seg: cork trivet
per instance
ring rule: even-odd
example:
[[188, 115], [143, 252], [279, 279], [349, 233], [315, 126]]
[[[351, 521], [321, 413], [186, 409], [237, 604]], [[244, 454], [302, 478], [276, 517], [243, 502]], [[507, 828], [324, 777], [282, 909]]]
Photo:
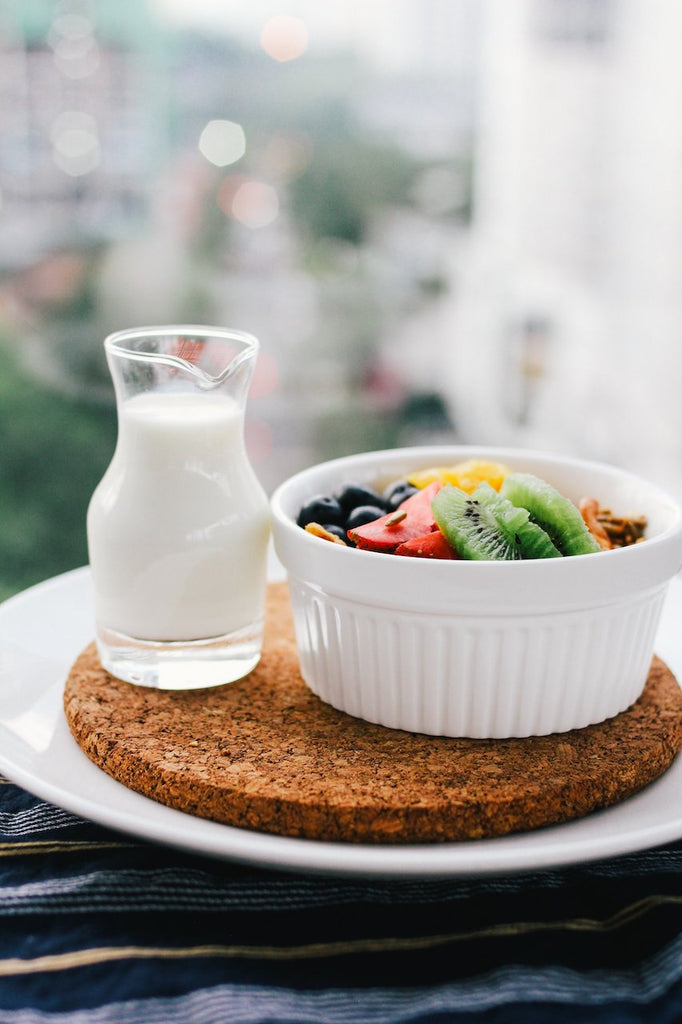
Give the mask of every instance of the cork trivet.
[[628, 797], [665, 772], [682, 746], [682, 691], [667, 666], [655, 658], [643, 695], [631, 708], [607, 722], [580, 730], [537, 738], [502, 740], [451, 739], [419, 735], [369, 724], [331, 708], [310, 692], [299, 675], [286, 583], [269, 586], [266, 642], [261, 662], [247, 678], [227, 686], [188, 692], [163, 691], [133, 686], [105, 673], [91, 644], [76, 660], [65, 687], [64, 707], [71, 732], [89, 759], [126, 786], [157, 801], [190, 814], [249, 829], [312, 839], [373, 843], [422, 843], [497, 836], [575, 819]]

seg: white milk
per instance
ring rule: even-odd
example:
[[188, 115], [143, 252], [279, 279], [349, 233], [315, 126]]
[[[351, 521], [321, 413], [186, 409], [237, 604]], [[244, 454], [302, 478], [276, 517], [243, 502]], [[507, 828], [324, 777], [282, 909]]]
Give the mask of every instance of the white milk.
[[229, 398], [207, 394], [150, 393], [136, 396], [120, 405], [118, 442], [113, 459], [92, 498], [88, 513], [88, 543], [99, 627], [142, 640], [165, 641], [192, 640], [221, 636], [257, 622], [263, 611], [269, 517], [268, 501], [249, 464], [243, 447], [241, 409]]

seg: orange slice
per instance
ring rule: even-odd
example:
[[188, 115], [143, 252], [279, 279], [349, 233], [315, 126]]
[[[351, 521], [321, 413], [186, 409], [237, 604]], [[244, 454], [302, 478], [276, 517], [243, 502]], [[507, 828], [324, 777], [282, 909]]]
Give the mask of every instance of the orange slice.
[[451, 484], [468, 493], [472, 493], [481, 482], [485, 481], [496, 490], [500, 488], [505, 478], [511, 471], [509, 467], [501, 463], [487, 460], [473, 458], [447, 467], [437, 466], [418, 471], [408, 476], [408, 482], [420, 489], [437, 480], [443, 484]]

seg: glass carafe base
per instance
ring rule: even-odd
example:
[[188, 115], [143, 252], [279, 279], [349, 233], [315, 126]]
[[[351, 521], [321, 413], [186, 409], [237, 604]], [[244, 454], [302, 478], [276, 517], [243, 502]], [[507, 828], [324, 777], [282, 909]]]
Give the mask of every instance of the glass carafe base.
[[106, 671], [117, 678], [137, 685], [166, 690], [193, 690], [225, 685], [243, 678], [251, 672], [260, 660], [264, 625], [260, 622], [247, 628], [217, 637], [192, 641], [157, 642], [137, 639], [103, 628], [97, 630], [97, 647], [100, 660]]

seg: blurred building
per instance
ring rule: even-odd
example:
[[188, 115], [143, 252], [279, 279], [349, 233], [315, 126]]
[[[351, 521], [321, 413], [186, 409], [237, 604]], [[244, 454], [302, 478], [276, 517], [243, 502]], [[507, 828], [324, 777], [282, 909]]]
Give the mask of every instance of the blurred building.
[[26, 265], [67, 241], [118, 237], [141, 215], [159, 158], [167, 142], [167, 110], [163, 78], [158, 75], [159, 53], [158, 42], [144, 0], [118, 0], [113, 4], [91, 4], [84, 0], [23, 0], [0, 7], [0, 238], [0, 269]]
[[682, 422], [678, 411], [682, 376], [682, 95], [682, 4], [669, 0], [485, 0], [478, 96], [474, 180], [474, 212], [471, 236], [451, 268], [459, 290], [447, 311], [453, 340], [449, 348], [450, 390], [458, 421], [470, 440], [538, 444], [625, 463], [682, 490]]
[[357, 21], [355, 45], [377, 76], [357, 112], [359, 120], [384, 137], [395, 140], [421, 159], [455, 159], [470, 152], [474, 117], [474, 86], [479, 55], [480, 13], [479, 0], [385, 0], [367, 5], [364, 17]]

